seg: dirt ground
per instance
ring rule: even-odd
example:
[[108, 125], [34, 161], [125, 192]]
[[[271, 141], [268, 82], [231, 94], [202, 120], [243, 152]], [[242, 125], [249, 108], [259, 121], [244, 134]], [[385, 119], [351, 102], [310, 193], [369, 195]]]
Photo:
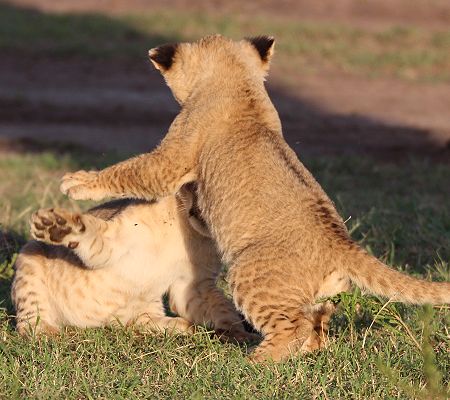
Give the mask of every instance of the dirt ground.
[[395, 24], [413, 24], [419, 26], [448, 28], [450, 21], [450, 3], [446, 0], [319, 0], [261, 0], [253, 1], [231, 0], [86, 0], [14, 0], [15, 4], [35, 7], [41, 10], [56, 12], [84, 12], [97, 11], [111, 14], [160, 9], [194, 10], [211, 13], [224, 13], [274, 16], [298, 20], [315, 20], [339, 22], [351, 24], [377, 27]]
[[[154, 146], [161, 138], [179, 109], [162, 79], [144, 59], [135, 63], [80, 59], [72, 57], [68, 59], [25, 58], [10, 54], [3, 57], [0, 63], [0, 147], [4, 150], [26, 146], [31, 143], [66, 142], [83, 145], [99, 151], [141, 152]], [[429, 156], [434, 159], [450, 161], [450, 85], [446, 83], [418, 83], [384, 78], [368, 79], [334, 71], [319, 71], [313, 74], [292, 73], [286, 81], [282, 67], [275, 62], [268, 83], [270, 94], [280, 114], [287, 140], [299, 153], [314, 154], [369, 154], [381, 159], [401, 159], [412, 154]], [[419, 0], [409, 7], [410, 2], [405, 0], [358, 1], [354, 0], [315, 2], [287, 0], [276, 2], [247, 2], [242, 10], [236, 1], [165, 1], [125, 0], [103, 1], [81, 0], [77, 1], [19, 0], [14, 2], [49, 11], [77, 11], [128, 12], [171, 5], [180, 9], [205, 7], [220, 11], [274, 13], [291, 18], [297, 13], [307, 19], [331, 19], [351, 24], [378, 25], [392, 23], [415, 23], [432, 28], [446, 26], [450, 23], [450, 4], [446, 1], [435, 0], [434, 7], [427, 7], [428, 2]]]

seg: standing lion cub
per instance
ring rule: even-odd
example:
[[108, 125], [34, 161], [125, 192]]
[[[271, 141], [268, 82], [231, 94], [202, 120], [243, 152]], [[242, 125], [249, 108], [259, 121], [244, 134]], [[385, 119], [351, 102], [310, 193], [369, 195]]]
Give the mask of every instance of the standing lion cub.
[[[207, 324], [226, 338], [242, 341], [254, 337], [246, 332], [233, 305], [216, 286], [216, 278], [221, 269], [221, 263], [214, 245], [201, 221], [197, 217], [191, 191], [183, 188], [181, 196], [171, 196], [152, 203], [144, 201], [122, 200], [101, 205], [84, 214], [73, 213], [62, 209], [40, 210], [33, 215], [31, 221], [31, 232], [36, 241], [30, 241], [21, 251], [15, 264], [16, 273], [13, 281], [12, 296], [17, 316], [17, 329], [21, 334], [34, 333], [56, 333], [64, 326], [87, 327], [99, 327], [117, 323], [123, 325], [137, 324], [148, 330], [156, 331], [165, 329], [190, 332], [195, 324]], [[169, 295], [171, 308], [179, 317], [166, 317], [161, 297], [167, 291]]]
[[351, 239], [342, 220], [331, 201], [283, 138], [278, 115], [264, 87], [264, 80], [273, 51], [274, 40], [269, 37], [260, 37], [236, 42], [220, 36], [209, 36], [197, 42], [162, 46], [149, 51], [150, 59], [161, 72], [182, 108], [159, 147], [153, 151], [98, 172], [78, 172], [64, 176], [61, 189], [74, 199], [101, 199], [107, 196], [127, 196], [150, 199], [163, 197], [174, 193], [186, 182], [197, 181], [199, 209], [229, 269], [229, 280], [236, 305], [253, 325], [264, 335], [264, 339], [252, 356], [255, 362], [269, 358], [276, 360], [284, 359], [292, 352], [318, 348], [323, 344], [315, 331], [317, 316], [324, 312], [324, 306], [315, 302], [322, 297], [331, 296], [348, 289], [351, 282], [373, 293], [411, 303], [450, 303], [450, 283], [432, 283], [416, 279], [391, 269], [370, 255]]

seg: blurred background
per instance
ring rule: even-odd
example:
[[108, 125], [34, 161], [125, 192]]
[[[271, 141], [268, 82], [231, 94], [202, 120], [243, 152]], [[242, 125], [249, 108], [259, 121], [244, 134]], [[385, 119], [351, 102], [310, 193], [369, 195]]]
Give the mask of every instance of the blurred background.
[[162, 79], [147, 61], [147, 49], [165, 42], [195, 40], [207, 34], [220, 33], [235, 38], [260, 34], [273, 34], [277, 41], [277, 52], [268, 81], [268, 88], [281, 116], [286, 136], [292, 147], [304, 154], [369, 154], [384, 159], [399, 159], [414, 153], [439, 157], [448, 156], [450, 137], [450, 3], [446, 0], [264, 0], [243, 2], [238, 0], [11, 0], [0, 5], [0, 136], [2, 149], [35, 148], [51, 144], [78, 144], [97, 151], [141, 152], [154, 146], [161, 138], [178, 109]]
[[[147, 49], [166, 42], [195, 40], [207, 34], [218, 33], [237, 39], [250, 35], [269, 34], [276, 37], [276, 51], [267, 85], [282, 120], [285, 137], [332, 197], [344, 218], [353, 217], [347, 224], [355, 238], [393, 262], [412, 262], [416, 265], [436, 259], [436, 252], [450, 253], [450, 2], [446, 0], [268, 0], [251, 1], [229, 0], [12, 0], [0, 2], [0, 228], [6, 244], [16, 233], [22, 241], [28, 236], [28, 215], [38, 207], [68, 204], [58, 191], [59, 177], [68, 169], [99, 168], [134, 154], [150, 150], [160, 141], [179, 109], [161, 77], [147, 59]], [[6, 251], [9, 256], [18, 249], [15, 244]]]

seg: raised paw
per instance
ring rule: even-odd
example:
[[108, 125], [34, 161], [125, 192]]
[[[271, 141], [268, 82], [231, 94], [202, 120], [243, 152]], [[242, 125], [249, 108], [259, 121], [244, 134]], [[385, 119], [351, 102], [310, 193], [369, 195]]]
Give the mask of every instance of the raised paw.
[[32, 214], [30, 222], [30, 228], [32, 237], [37, 240], [52, 244], [64, 244], [71, 248], [75, 248], [78, 244], [77, 237], [86, 230], [80, 214], [73, 213], [60, 209], [42, 209]]
[[105, 196], [100, 189], [98, 183], [98, 171], [87, 171], [81, 170], [74, 173], [67, 173], [63, 176], [60, 187], [61, 192], [76, 200], [102, 200]]

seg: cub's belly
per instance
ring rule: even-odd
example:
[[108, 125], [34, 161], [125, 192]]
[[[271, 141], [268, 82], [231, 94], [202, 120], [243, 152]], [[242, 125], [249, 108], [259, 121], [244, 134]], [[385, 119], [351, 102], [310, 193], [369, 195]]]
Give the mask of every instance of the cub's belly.
[[157, 288], [152, 287], [151, 282], [141, 282], [137, 285], [127, 280], [111, 271], [104, 270], [91, 270], [83, 271], [85, 276], [79, 276], [79, 281], [74, 284], [60, 282], [58, 289], [52, 295], [52, 302], [58, 316], [59, 323], [63, 326], [88, 327], [100, 327], [116, 323], [126, 325], [151, 306], [161, 301], [163, 292]]

